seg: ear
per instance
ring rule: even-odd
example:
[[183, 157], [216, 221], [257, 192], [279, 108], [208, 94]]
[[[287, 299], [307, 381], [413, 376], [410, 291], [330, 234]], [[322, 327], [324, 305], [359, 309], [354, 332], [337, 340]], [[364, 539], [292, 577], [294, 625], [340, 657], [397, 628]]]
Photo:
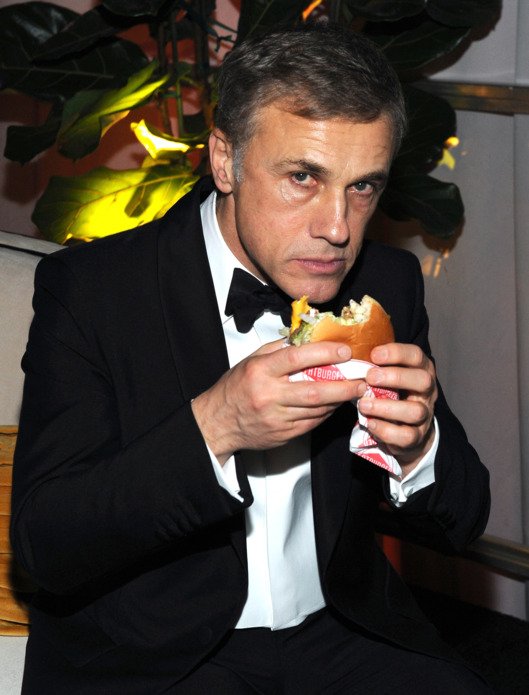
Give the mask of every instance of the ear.
[[233, 174], [233, 149], [231, 143], [222, 131], [215, 127], [211, 133], [209, 139], [209, 152], [212, 174], [216, 185], [219, 191], [226, 194], [233, 192], [235, 180]]

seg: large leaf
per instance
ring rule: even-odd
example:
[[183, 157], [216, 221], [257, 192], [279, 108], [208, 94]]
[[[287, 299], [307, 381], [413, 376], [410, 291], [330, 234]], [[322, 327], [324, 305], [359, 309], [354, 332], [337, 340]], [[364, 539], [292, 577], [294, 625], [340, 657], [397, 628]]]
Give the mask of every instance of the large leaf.
[[168, 165], [157, 165], [151, 168], [117, 171], [102, 167], [77, 177], [52, 177], [47, 188], [35, 207], [32, 220], [47, 239], [62, 244], [71, 239], [90, 240], [137, 227], [161, 216], [183, 195], [188, 192], [197, 179], [181, 168]]
[[[206, 0], [199, 3], [188, 0], [173, 0], [171, 4], [164, 0], [102, 0], [102, 5], [108, 10], [116, 15], [141, 19], [148, 21], [155, 17], [159, 20], [169, 16], [171, 11], [179, 9], [186, 13], [186, 17], [177, 24], [184, 26], [184, 32], [179, 31], [179, 36], [190, 36], [189, 30], [193, 22], [198, 24], [203, 31], [216, 37], [218, 36], [216, 32], [208, 23], [207, 19], [215, 9], [216, 5], [215, 0]], [[200, 11], [196, 8], [198, 3]]]
[[404, 85], [409, 125], [408, 132], [403, 142], [393, 166], [393, 171], [402, 171], [411, 169], [424, 172], [434, 168], [442, 155], [446, 140], [456, 132], [456, 115], [454, 110], [448, 102], [441, 98], [408, 85]]
[[434, 20], [452, 27], [464, 27], [486, 25], [498, 18], [501, 11], [502, 4], [501, 0], [427, 0], [426, 5], [427, 12]]
[[76, 17], [61, 31], [53, 35], [33, 53], [33, 60], [57, 60], [63, 57], [81, 52], [91, 48], [103, 40], [113, 36], [133, 25], [135, 21], [125, 18], [119, 18], [99, 6]]
[[487, 24], [496, 18], [501, 10], [501, 0], [361, 0], [344, 0], [344, 4], [353, 14], [357, 14], [371, 21], [397, 21], [407, 17], [417, 16], [425, 9], [429, 16], [436, 21], [451, 27], [467, 27]]
[[380, 201], [380, 207], [391, 217], [397, 220], [417, 219], [428, 233], [443, 238], [448, 238], [455, 232], [463, 220], [464, 208], [459, 190], [455, 184], [442, 182], [430, 176], [415, 173], [401, 176], [393, 176]]
[[72, 159], [79, 159], [96, 149], [102, 137], [110, 127], [126, 116], [129, 110], [142, 105], [157, 91], [167, 78], [165, 77], [152, 81], [151, 78], [157, 64], [152, 62], [136, 75], [131, 77], [125, 87], [115, 90], [97, 90], [81, 91], [63, 104], [56, 101], [45, 123], [38, 126], [9, 126], [4, 154], [8, 158], [23, 164], [58, 141], [60, 153]]
[[124, 87], [114, 90], [96, 90], [80, 92], [65, 103], [61, 126], [57, 140], [60, 153], [72, 159], [81, 158], [96, 149], [102, 136], [110, 127], [127, 114], [129, 110], [144, 104], [167, 80], [167, 75], [153, 81], [152, 76], [157, 66], [157, 62], [153, 62], [138, 73], [132, 76]]
[[242, 2], [237, 31], [237, 44], [248, 36], [265, 33], [280, 26], [290, 26], [299, 20], [303, 11], [310, 2], [307, 0], [253, 0]]
[[143, 145], [150, 157], [154, 160], [180, 160], [184, 154], [193, 149], [204, 149], [208, 140], [208, 131], [204, 131], [201, 136], [179, 137], [175, 137], [160, 130], [143, 119], [139, 122], [129, 124], [139, 142]]
[[418, 69], [443, 56], [447, 55], [456, 48], [470, 31], [468, 27], [450, 28], [430, 20], [414, 24], [410, 28], [401, 30], [395, 24], [381, 25], [367, 25], [365, 33], [380, 46], [395, 69], [400, 73]]
[[118, 15], [135, 17], [148, 15], [155, 16], [161, 8], [166, 2], [166, 0], [102, 0], [102, 5], [112, 12]]
[[[182, 36], [181, 26], [187, 26], [189, 32], [189, 28], [195, 29], [194, 24], [198, 25], [204, 34], [208, 34], [216, 38], [219, 38], [218, 34], [209, 21], [210, 15], [214, 12], [216, 3], [212, 0], [203, 0], [198, 3], [194, 3], [188, 0], [175, 0], [176, 6], [181, 9], [185, 10], [186, 14], [183, 20], [178, 22], [178, 35]], [[194, 5], [198, 5], [201, 11], [196, 10]]]
[[0, 85], [20, 91], [35, 97], [49, 100], [69, 98], [80, 90], [110, 88], [123, 84], [128, 77], [146, 64], [147, 58], [137, 45], [129, 41], [117, 40], [106, 42], [71, 58], [58, 61], [33, 61], [32, 56], [53, 36], [61, 31], [79, 15], [68, 10], [45, 2], [28, 2], [0, 9]]
[[394, 21], [417, 15], [424, 10], [427, 0], [391, 0], [389, 3], [388, 0], [345, 0], [345, 4], [353, 14], [358, 14], [364, 18], [373, 21]]
[[[104, 7], [105, 3], [77, 17], [63, 30], [49, 39], [33, 57], [40, 60], [55, 60], [91, 48], [96, 44], [140, 23], [148, 23], [156, 24], [157, 20], [152, 17], [146, 17], [144, 13], [128, 12], [129, 6], [128, 1], [118, 14], [110, 11]], [[214, 11], [215, 3], [209, 0], [206, 7], [204, 16], [189, 7], [187, 14], [177, 22], [177, 30], [178, 38], [194, 38], [197, 22], [203, 31], [217, 37], [217, 33], [208, 25], [207, 20], [210, 13]], [[163, 21], [162, 17], [157, 21]], [[121, 6], [122, 3], [115, 3]]]
[[43, 124], [36, 126], [9, 126], [7, 130], [6, 145], [5, 144], [4, 156], [9, 159], [24, 164], [33, 159], [36, 155], [50, 147], [54, 144], [61, 125], [62, 111], [62, 103], [56, 102], [52, 107], [46, 120]]

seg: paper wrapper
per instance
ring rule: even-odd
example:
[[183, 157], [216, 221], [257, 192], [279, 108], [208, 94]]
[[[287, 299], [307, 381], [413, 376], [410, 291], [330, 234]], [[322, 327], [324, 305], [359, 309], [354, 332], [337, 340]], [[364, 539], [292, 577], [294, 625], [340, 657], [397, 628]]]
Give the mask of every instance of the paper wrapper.
[[[352, 431], [350, 442], [350, 451], [356, 454], [396, 476], [400, 477], [402, 473], [400, 466], [396, 460], [389, 452], [385, 446], [378, 443], [372, 438], [367, 428], [367, 419], [359, 412], [357, 422]], [[290, 381], [328, 381], [364, 378], [368, 370], [376, 365], [360, 360], [352, 360], [336, 365], [327, 365], [312, 368], [290, 375]], [[398, 400], [398, 393], [393, 390], [368, 386], [363, 398], [386, 398]]]

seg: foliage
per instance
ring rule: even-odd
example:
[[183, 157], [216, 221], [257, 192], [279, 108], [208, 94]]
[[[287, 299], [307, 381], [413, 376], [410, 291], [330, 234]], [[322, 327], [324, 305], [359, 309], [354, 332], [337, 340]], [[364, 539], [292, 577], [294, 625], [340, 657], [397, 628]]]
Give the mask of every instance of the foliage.
[[[309, 0], [242, 0], [237, 29], [221, 26], [214, 20], [215, 0], [104, 0], [83, 15], [47, 2], [27, 2], [0, 8], [0, 88], [18, 91], [49, 103], [48, 119], [35, 127], [9, 126], [4, 156], [23, 165], [51, 146], [70, 159], [79, 159], [96, 150], [102, 138], [129, 113], [148, 104], [156, 104], [159, 123], [132, 123], [132, 131], [148, 152], [139, 169], [121, 171], [100, 167], [81, 176], [53, 177], [34, 210], [33, 221], [47, 238], [64, 244], [71, 239], [89, 239], [133, 227], [163, 214], [206, 169], [205, 148], [214, 105], [215, 71], [209, 64], [210, 41], [219, 46], [222, 41], [233, 44], [252, 34], [299, 22]], [[447, 138], [456, 132], [455, 113], [447, 102], [410, 85], [431, 65], [461, 47], [474, 28], [493, 22], [501, 8], [501, 0], [328, 0], [315, 10], [368, 35], [381, 46], [404, 82], [411, 124], [380, 205], [395, 219], [418, 219], [427, 231], [438, 236], [450, 236], [461, 222], [464, 208], [457, 187], [429, 176], [442, 156]], [[149, 57], [134, 40], [122, 37], [138, 26], [148, 29], [153, 51]], [[200, 94], [200, 110], [190, 116], [183, 113], [182, 91], [191, 88]], [[191, 40], [194, 47], [194, 61], [179, 60], [183, 40]], [[176, 134], [171, 124], [176, 121]]]

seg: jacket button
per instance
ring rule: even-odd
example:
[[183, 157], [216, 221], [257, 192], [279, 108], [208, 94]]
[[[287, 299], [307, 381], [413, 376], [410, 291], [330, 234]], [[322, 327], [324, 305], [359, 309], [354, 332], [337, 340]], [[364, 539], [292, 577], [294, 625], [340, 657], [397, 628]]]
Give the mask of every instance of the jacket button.
[[211, 628], [207, 626], [201, 626], [198, 632], [198, 639], [201, 644], [205, 646], [210, 642], [213, 636], [213, 632]]

